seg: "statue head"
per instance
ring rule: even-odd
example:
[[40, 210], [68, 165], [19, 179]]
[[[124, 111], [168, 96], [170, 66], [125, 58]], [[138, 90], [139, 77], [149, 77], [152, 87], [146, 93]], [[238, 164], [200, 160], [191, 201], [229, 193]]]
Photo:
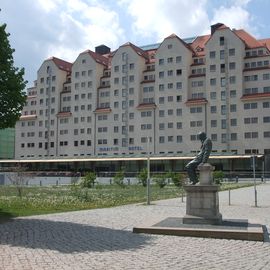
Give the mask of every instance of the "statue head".
[[206, 138], [207, 137], [205, 132], [200, 132], [198, 135], [199, 139], [203, 142]]

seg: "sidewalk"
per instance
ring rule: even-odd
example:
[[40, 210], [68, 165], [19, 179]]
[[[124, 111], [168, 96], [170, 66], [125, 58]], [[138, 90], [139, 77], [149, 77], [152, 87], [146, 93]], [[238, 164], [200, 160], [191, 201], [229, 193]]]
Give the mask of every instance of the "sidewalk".
[[[132, 228], [146, 222], [157, 222], [168, 217], [181, 217], [185, 215], [185, 203], [179, 198], [155, 202], [149, 206], [137, 204], [112, 208], [82, 211], [29, 217], [16, 219], [12, 222], [0, 224], [0, 269], [6, 270], [33, 269], [62, 269], [66, 270], [83, 269], [106, 269], [110, 270], [127, 269], [133, 270], [140, 269], [224, 269], [228, 270], [241, 269], [270, 269], [270, 242], [258, 242], [184, 237], [138, 234], [132, 234]], [[270, 184], [264, 184], [257, 186], [258, 202], [258, 207], [254, 207], [254, 187], [235, 190], [231, 190], [231, 206], [228, 205], [228, 191], [220, 192], [220, 211], [225, 219], [234, 218], [254, 220], [266, 226], [270, 233]]]

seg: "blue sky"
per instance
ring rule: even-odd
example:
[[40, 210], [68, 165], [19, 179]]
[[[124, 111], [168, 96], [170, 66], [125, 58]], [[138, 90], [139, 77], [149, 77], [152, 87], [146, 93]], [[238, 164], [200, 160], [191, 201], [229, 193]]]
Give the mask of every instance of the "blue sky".
[[129, 41], [139, 46], [159, 42], [169, 35], [174, 33], [183, 38], [209, 33], [211, 24], [221, 22], [232, 28], [243, 28], [258, 38], [270, 38], [269, 16], [270, 0], [148, 0], [11, 0], [1, 0], [0, 24], [7, 23], [7, 29], [10, 34], [10, 44], [16, 51], [14, 55], [15, 64], [19, 67], [25, 67], [25, 77], [29, 82], [28, 86], [31, 86], [36, 77], [37, 70], [45, 59], [55, 56], [71, 62], [75, 61], [79, 53], [87, 49], [94, 50], [95, 46], [104, 44], [115, 50], [122, 44]]

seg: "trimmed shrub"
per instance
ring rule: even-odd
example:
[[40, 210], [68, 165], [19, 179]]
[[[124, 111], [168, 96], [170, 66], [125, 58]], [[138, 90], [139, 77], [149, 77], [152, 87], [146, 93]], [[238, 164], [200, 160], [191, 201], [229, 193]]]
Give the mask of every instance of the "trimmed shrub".
[[213, 174], [213, 182], [216, 184], [221, 185], [222, 182], [224, 177], [225, 176], [223, 171], [214, 171]]
[[125, 187], [124, 180], [124, 171], [120, 170], [122, 171], [118, 171], [114, 177], [113, 179], [113, 183], [121, 187]]
[[155, 175], [153, 178], [153, 180], [160, 188], [164, 188], [167, 184], [167, 175], [165, 174], [157, 174], [159, 175]]

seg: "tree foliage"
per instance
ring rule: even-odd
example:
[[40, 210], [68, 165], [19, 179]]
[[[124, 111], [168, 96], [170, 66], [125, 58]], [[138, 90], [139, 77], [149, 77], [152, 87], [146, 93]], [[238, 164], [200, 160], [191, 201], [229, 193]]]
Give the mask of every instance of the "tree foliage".
[[147, 185], [148, 172], [147, 168], [143, 168], [145, 169], [142, 169], [139, 173], [137, 177], [138, 177], [139, 183], [143, 185], [145, 188]]
[[121, 170], [117, 172], [116, 173], [113, 179], [113, 183], [121, 187], [125, 187], [124, 180], [124, 172], [125, 171]]
[[12, 169], [12, 173], [11, 173], [7, 175], [11, 183], [16, 187], [18, 196], [21, 198], [22, 198], [23, 193], [23, 189], [27, 182], [32, 176], [32, 174], [28, 172], [27, 171], [27, 166], [20, 163], [19, 163], [13, 168]]
[[93, 172], [88, 172], [83, 178], [81, 182], [81, 186], [83, 187], [90, 188], [94, 187], [95, 181], [97, 177], [95, 173]]
[[26, 96], [23, 91], [26, 85], [27, 81], [24, 81], [23, 77], [24, 75], [24, 69], [22, 68], [20, 69], [14, 66], [13, 54], [15, 50], [11, 48], [8, 39], [9, 33], [6, 32], [6, 24], [2, 24], [4, 25], [0, 25], [0, 129], [11, 127], [14, 127], [21, 114], [21, 111], [26, 101]]

